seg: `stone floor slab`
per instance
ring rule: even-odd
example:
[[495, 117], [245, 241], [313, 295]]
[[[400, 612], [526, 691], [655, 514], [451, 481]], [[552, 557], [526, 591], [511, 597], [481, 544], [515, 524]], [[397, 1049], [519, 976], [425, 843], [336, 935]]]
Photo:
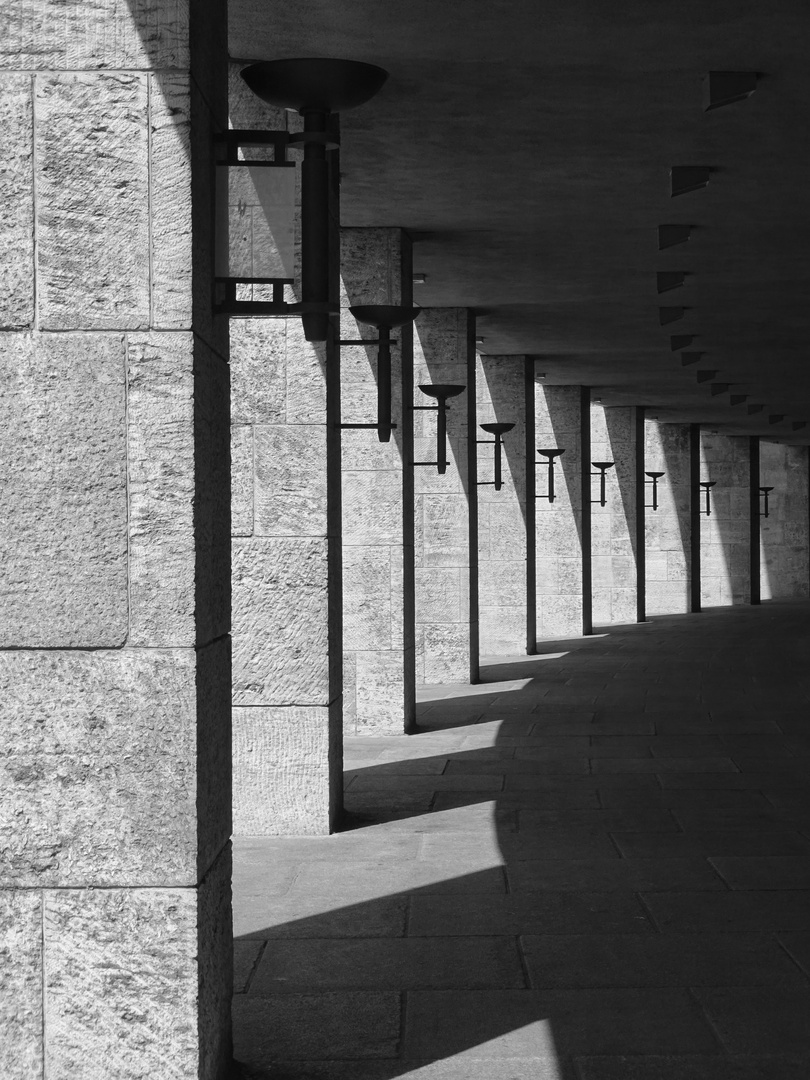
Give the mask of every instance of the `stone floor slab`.
[[733, 890], [772, 890], [776, 889], [801, 890], [810, 890], [810, 856], [782, 856], [780, 857], [714, 857], [709, 860], [715, 868]]
[[717, 893], [644, 893], [641, 898], [661, 932], [740, 932], [805, 930], [810, 916], [806, 893], [786, 891], [762, 891], [734, 892], [729, 891]]
[[705, 859], [624, 859], [558, 860], [539, 860], [516, 863], [507, 866], [506, 870], [510, 891], [515, 893], [557, 890], [657, 892], [710, 890], [715, 891], [726, 891], [726, 885]]
[[729, 1053], [758, 1055], [779, 1054], [798, 1054], [810, 1056], [810, 987], [800, 990], [794, 987], [696, 989], [695, 994], [721, 1041]]

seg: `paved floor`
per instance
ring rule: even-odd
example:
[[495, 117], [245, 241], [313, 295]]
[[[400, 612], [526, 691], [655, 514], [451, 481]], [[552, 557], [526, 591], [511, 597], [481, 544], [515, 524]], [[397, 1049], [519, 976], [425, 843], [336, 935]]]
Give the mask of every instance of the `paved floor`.
[[235, 901], [236, 968], [235, 1055], [250, 1066], [249, 1075], [334, 1080], [808, 1080], [810, 1068], [810, 604], [774, 603], [756, 609], [718, 610], [610, 630], [593, 638], [542, 644], [543, 655], [486, 665], [484, 686], [432, 688], [420, 709], [421, 732], [413, 737], [350, 739], [346, 748], [348, 831], [330, 838], [243, 840], [236, 842]]

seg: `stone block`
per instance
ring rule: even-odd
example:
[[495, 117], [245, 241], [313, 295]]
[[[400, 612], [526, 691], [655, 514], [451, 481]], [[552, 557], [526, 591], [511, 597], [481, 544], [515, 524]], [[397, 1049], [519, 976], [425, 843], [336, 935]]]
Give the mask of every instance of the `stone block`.
[[306, 342], [300, 319], [284, 320], [286, 343], [285, 358], [286, 378], [285, 413], [286, 422], [290, 424], [326, 424], [326, 358], [325, 343]]
[[[346, 309], [351, 305], [372, 304], [396, 304], [400, 302], [401, 286], [400, 278], [401, 242], [401, 230], [389, 228], [342, 228], [340, 238], [341, 293], [341, 308]], [[341, 336], [354, 337], [357, 326], [346, 310], [341, 313]], [[352, 331], [348, 334], [343, 334], [346, 328]]]
[[513, 656], [526, 650], [526, 610], [524, 606], [502, 606], [489, 608], [481, 605], [479, 617], [479, 647], [481, 655], [492, 656]]
[[401, 650], [359, 652], [355, 653], [356, 673], [356, 701], [355, 724], [357, 734], [403, 734], [406, 720], [404, 709], [405, 693], [405, 664]]
[[525, 607], [525, 595], [526, 585], [525, 562], [518, 563], [493, 561], [482, 564], [480, 568], [479, 595], [482, 606], [497, 607]]
[[195, 582], [196, 560], [194, 508], [195, 483], [193, 335], [165, 333], [130, 338], [128, 349], [128, 441], [130, 520], [130, 589], [132, 613], [130, 639], [134, 644], [154, 646], [195, 643]]
[[462, 592], [467, 593], [468, 587], [466, 572], [459, 567], [426, 567], [417, 569], [415, 582], [416, 600], [420, 621], [436, 623], [440, 622], [455, 623], [460, 622], [463, 617], [461, 598]]
[[327, 533], [326, 512], [326, 429], [324, 425], [282, 425], [269, 427], [259, 426], [255, 427], [255, 534], [267, 536], [323, 536]]
[[542, 603], [538, 608], [539, 636], [545, 639], [579, 637], [582, 633], [582, 612], [581, 597], [573, 596], [542, 597]]
[[237, 424], [280, 424], [286, 420], [286, 320], [230, 319], [231, 421]]
[[189, 29], [188, 4], [177, 0], [120, 0], [93, 6], [67, 7], [58, 0], [11, 0], [3, 9], [0, 25], [4, 44], [0, 67], [47, 69], [98, 68], [187, 68], [190, 62], [188, 41]]
[[32, 80], [28, 75], [4, 75], [0, 81], [0, 128], [3, 132], [3, 171], [0, 177], [0, 229], [4, 238], [0, 253], [0, 326], [7, 329], [28, 327], [32, 324], [34, 316], [33, 178], [32, 161], [33, 126], [32, 115]]
[[36, 205], [38, 247], [37, 272], [40, 324], [45, 329], [138, 329], [150, 325], [150, 290], [147, 77], [129, 73], [81, 73], [42, 76], [37, 82]]
[[327, 834], [329, 830], [329, 710], [324, 707], [292, 707], [282, 708], [254, 707], [236, 707], [233, 711], [233, 747], [234, 833], [241, 836]]
[[[373, 471], [389, 473], [391, 483], [401, 483], [401, 474], [396, 479], [391, 473], [402, 474], [402, 454], [396, 431], [389, 443], [379, 443], [374, 433], [367, 430], [344, 430], [341, 434], [341, 449], [342, 467], [345, 473], [357, 473]], [[344, 476], [344, 505], [353, 498], [353, 488], [347, 484]], [[376, 422], [376, 404], [370, 420]], [[344, 413], [343, 420], [347, 422], [348, 416]]]
[[559, 589], [559, 560], [555, 558], [539, 557], [536, 561], [536, 580], [538, 596], [545, 594], [555, 595]]
[[[4, 853], [1, 883], [27, 887], [105, 885], [147, 886], [197, 881], [198, 843], [204, 861], [227, 840], [229, 821], [215, 806], [227, 774], [227, 757], [221, 746], [227, 731], [227, 645], [225, 641], [200, 654], [200, 676], [194, 650], [11, 651], [0, 654], [0, 689], [4, 702], [2, 744], [3, 799], [0, 822], [0, 848]], [[198, 715], [197, 697], [206, 686], [205, 716]]]
[[[448, 465], [446, 474], [439, 474], [434, 464], [417, 467], [414, 476], [414, 483], [416, 494], [449, 496], [464, 494], [464, 478], [467, 474], [466, 440], [448, 438], [446, 454]], [[414, 462], [436, 463], [437, 458], [437, 449], [435, 428], [431, 427], [426, 434], [420, 434], [418, 426], [414, 440]]]
[[33, 1080], [42, 1076], [43, 1063], [42, 1046], [43, 1013], [42, 1006], [42, 902], [40, 893], [20, 890], [0, 891], [0, 1030], [4, 1034], [0, 1046], [0, 1072], [6, 1080]]
[[321, 538], [271, 538], [235, 539], [233, 546], [233, 622], [234, 650], [233, 671], [234, 703], [240, 705], [261, 705], [326, 704], [329, 693], [328, 662], [328, 586], [327, 541]]
[[428, 685], [454, 682], [468, 682], [470, 678], [470, 625], [432, 624], [422, 624], [424, 647], [424, 680]]
[[402, 542], [403, 515], [402, 486], [387, 471], [357, 472], [344, 471], [343, 480], [346, 490], [354, 493], [353, 501], [344, 503], [343, 518], [343, 545], [348, 546], [395, 545]]
[[423, 496], [421, 500], [424, 523], [423, 546], [425, 566], [465, 566], [469, 564], [469, 510], [466, 496]]
[[344, 646], [346, 650], [363, 650], [388, 649], [392, 647], [391, 549], [386, 547], [347, 548], [343, 547]]
[[229, 1054], [228, 1007], [232, 984], [230, 947], [229, 852], [225, 852], [200, 888], [46, 890], [44, 898], [45, 1028], [45, 1074], [54, 1080], [65, 1080], [78, 1076], [98, 1080], [113, 1075], [124, 1080], [162, 1075], [191, 1076], [214, 1080], [224, 1073]]
[[576, 519], [570, 510], [558, 509], [549, 513], [537, 514], [537, 551], [544, 556], [552, 555], [571, 556], [580, 551], [581, 545]]
[[231, 512], [232, 524], [232, 536], [249, 536], [253, 534], [253, 471], [254, 467], [253, 430], [251, 426], [234, 425], [231, 429], [231, 468], [232, 502]]
[[0, 544], [4, 581], [3, 605], [0, 614], [0, 645], [7, 647], [99, 647], [121, 645], [127, 636], [127, 499], [124, 370], [124, 349], [119, 335], [70, 335], [8, 334], [0, 369], [0, 427], [5, 445], [0, 470], [0, 516], [4, 522]]
[[163, 72], [149, 76], [150, 172], [152, 308], [152, 325], [158, 328], [188, 329], [192, 322], [192, 270], [194, 262], [191, 177], [192, 155], [190, 132], [191, 117], [190, 78], [188, 74]]

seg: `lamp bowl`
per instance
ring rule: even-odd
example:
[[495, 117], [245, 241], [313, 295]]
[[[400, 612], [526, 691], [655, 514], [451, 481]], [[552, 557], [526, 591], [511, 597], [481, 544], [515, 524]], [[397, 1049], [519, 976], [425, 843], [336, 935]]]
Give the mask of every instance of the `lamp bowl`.
[[507, 423], [497, 422], [495, 423], [491, 423], [481, 424], [480, 427], [487, 432], [496, 435], [502, 435], [516, 427], [514, 423]]
[[544, 449], [538, 449], [538, 453], [552, 460], [556, 457], [565, 453], [565, 448], [546, 448]]
[[664, 476], [665, 472], [649, 471], [644, 474], [653, 479], [657, 479]]
[[350, 60], [322, 58], [275, 60], [255, 63], [242, 70], [241, 75], [247, 85], [260, 99], [273, 106], [296, 109], [302, 114], [308, 111], [339, 112], [360, 106], [376, 95], [388, 77], [388, 72], [375, 65]]
[[376, 327], [378, 329], [391, 329], [402, 326], [415, 320], [420, 312], [420, 308], [409, 306], [383, 305], [350, 306], [349, 311], [358, 322]]
[[460, 394], [467, 388], [465, 386], [456, 384], [420, 384], [419, 389], [428, 396], [435, 398], [441, 401]]
[[592, 466], [603, 471], [604, 471], [614, 466], [614, 462], [595, 462], [591, 462]]

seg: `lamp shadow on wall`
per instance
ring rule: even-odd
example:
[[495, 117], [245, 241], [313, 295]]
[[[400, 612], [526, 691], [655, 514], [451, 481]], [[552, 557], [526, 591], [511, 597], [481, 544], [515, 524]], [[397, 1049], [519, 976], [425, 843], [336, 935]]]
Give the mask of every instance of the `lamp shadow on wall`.
[[[234, 1004], [237, 1058], [250, 1066], [246, 1076], [279, 1080], [394, 1080], [400, 1076], [466, 1078], [492, 1075], [507, 1058], [515, 1080], [565, 1080], [593, 1074], [576, 1072], [573, 1060], [601, 1054], [713, 1052], [713, 1037], [701, 1027], [691, 1044], [693, 1017], [681, 989], [660, 989], [660, 967], [652, 955], [631, 986], [610, 990], [611, 963], [583, 977], [575, 935], [596, 934], [646, 935], [656, 930], [630, 886], [606, 885], [606, 877], [621, 869], [608, 829], [644, 829], [648, 835], [676, 831], [669, 813], [656, 808], [655, 779], [646, 773], [620, 778], [626, 798], [609, 802], [611, 825], [598, 820], [602, 804], [588, 762], [587, 747], [595, 718], [608, 721], [602, 730], [638, 731], [646, 724], [616, 703], [594, 713], [592, 692], [569, 685], [605, 670], [600, 638], [542, 643], [545, 654], [487, 668], [475, 692], [433, 699], [421, 713], [422, 732], [465, 729], [470, 746], [417, 758], [359, 768], [348, 776], [348, 826], [374, 846], [374, 854], [324, 866], [309, 860], [285, 896], [263, 905], [292, 915], [274, 925], [252, 925], [248, 913], [237, 927], [237, 951], [245, 967]], [[397, 856], [397, 844], [417, 836], [416, 854]], [[616, 792], [619, 778], [602, 775], [599, 784]]]

